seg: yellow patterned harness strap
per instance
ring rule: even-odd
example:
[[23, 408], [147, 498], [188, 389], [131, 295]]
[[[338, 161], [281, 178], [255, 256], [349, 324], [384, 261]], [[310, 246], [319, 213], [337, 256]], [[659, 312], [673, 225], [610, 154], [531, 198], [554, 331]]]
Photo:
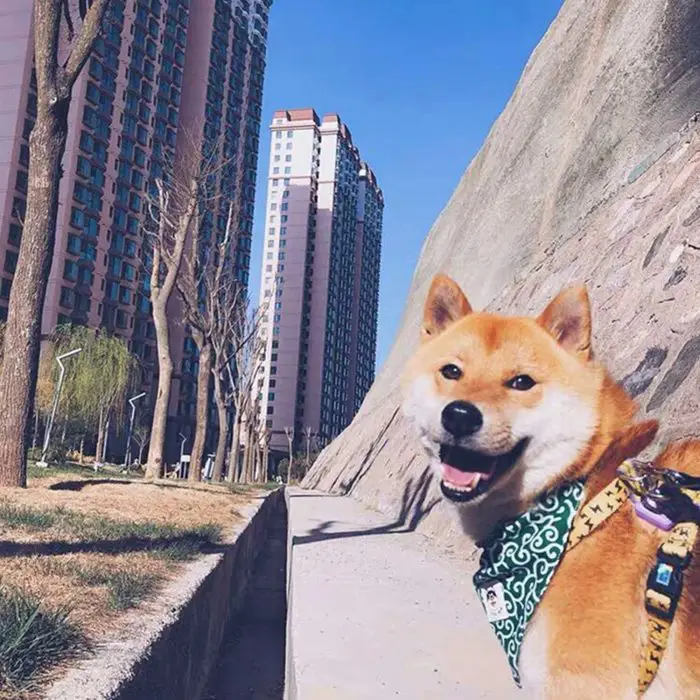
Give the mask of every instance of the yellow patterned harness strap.
[[648, 577], [645, 604], [648, 615], [647, 626], [647, 640], [643, 647], [638, 680], [638, 695], [644, 694], [655, 677], [667, 646], [671, 627], [683, 587], [683, 572], [689, 565], [698, 534], [698, 523], [690, 521], [676, 523], [657, 551], [657, 560]]
[[606, 488], [600, 492], [581, 508], [575, 517], [572, 525], [566, 550], [568, 552], [589, 535], [618, 510], [628, 499], [629, 493], [622, 479], [616, 477]]
[[[657, 551], [657, 560], [648, 577], [645, 604], [648, 615], [647, 628], [647, 638], [642, 650], [638, 679], [638, 696], [643, 695], [649, 687], [656, 675], [668, 643], [671, 626], [682, 591], [683, 572], [689, 564], [698, 535], [697, 514], [694, 519], [682, 518], [673, 526]], [[625, 503], [631, 494], [641, 498], [647, 492], [648, 484], [636, 464], [626, 460], [617, 471], [622, 476], [614, 480], [580, 509], [573, 521], [566, 550], [568, 552], [599, 527]], [[693, 506], [688, 513], [700, 505], [700, 490], [680, 487], [676, 491]]]

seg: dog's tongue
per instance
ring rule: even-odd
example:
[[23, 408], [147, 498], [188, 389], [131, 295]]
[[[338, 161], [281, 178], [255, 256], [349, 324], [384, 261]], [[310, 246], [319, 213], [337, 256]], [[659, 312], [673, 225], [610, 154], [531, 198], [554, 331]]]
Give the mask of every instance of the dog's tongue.
[[461, 487], [468, 487], [470, 486], [481, 477], [486, 476], [482, 473], [478, 472], [466, 472], [444, 463], [442, 464], [443, 472], [443, 479], [448, 482]]

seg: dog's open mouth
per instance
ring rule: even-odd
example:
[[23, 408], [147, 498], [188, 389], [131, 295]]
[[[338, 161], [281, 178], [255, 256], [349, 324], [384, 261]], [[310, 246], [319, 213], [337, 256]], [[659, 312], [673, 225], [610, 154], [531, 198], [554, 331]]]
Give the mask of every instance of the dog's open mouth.
[[440, 445], [440, 459], [442, 466], [442, 472], [441, 489], [444, 496], [450, 500], [462, 503], [470, 501], [484, 493], [506, 472], [515, 464], [525, 448], [528, 440], [522, 440], [509, 452], [498, 456], [488, 455], [453, 445]]

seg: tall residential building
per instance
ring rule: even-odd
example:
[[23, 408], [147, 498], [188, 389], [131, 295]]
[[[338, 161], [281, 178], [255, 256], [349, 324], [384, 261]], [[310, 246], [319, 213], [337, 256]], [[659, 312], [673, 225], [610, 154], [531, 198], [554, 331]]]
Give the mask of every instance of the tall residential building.
[[293, 429], [297, 445], [301, 445], [304, 432], [309, 429], [322, 445], [333, 438], [351, 422], [374, 378], [383, 196], [371, 168], [363, 161], [347, 127], [335, 113], [319, 118], [313, 109], [275, 111], [271, 127], [271, 144], [265, 224], [266, 230], [261, 279], [261, 304], [268, 304], [263, 333], [266, 339], [265, 363], [257, 386], [263, 420], [271, 431], [271, 450], [282, 454], [288, 450], [287, 431]]
[[[47, 336], [60, 324], [70, 322], [108, 329], [125, 340], [142, 361], [144, 389], [154, 389], [157, 370], [154, 329], [150, 313], [148, 274], [144, 273], [143, 223], [146, 216], [146, 196], [168, 161], [174, 159], [184, 132], [201, 139], [204, 149], [218, 143], [228, 166], [219, 174], [220, 210], [203, 223], [214, 235], [221, 229], [230, 200], [237, 200], [243, 219], [235, 258], [239, 279], [247, 285], [249, 267], [268, 14], [272, 0], [112, 0], [104, 32], [74, 88], [69, 118], [69, 135], [63, 165], [55, 248], [41, 330]], [[32, 3], [25, 0], [3, 0], [0, 9], [0, 232], [0, 320], [5, 319], [21, 236], [27, 186], [28, 138], [36, 113], [36, 90], [32, 67]], [[197, 356], [174, 305], [172, 330], [176, 372], [169, 430], [173, 434], [188, 429], [193, 410]], [[68, 0], [75, 17], [84, 14], [89, 1]]]

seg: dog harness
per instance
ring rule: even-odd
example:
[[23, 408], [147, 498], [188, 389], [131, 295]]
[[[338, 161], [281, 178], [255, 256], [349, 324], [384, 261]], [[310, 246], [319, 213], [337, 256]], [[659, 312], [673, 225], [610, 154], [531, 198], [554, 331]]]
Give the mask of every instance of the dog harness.
[[638, 695], [643, 695], [655, 677], [668, 642], [671, 626], [682, 591], [684, 570], [688, 567], [697, 537], [700, 518], [700, 479], [670, 470], [661, 470], [648, 463], [629, 459], [618, 468], [618, 477], [581, 508], [585, 487], [582, 481], [569, 482], [540, 497], [530, 509], [512, 519], [502, 521], [485, 541], [479, 544], [483, 549], [479, 569], [474, 577], [474, 583], [490, 623], [505, 652], [516, 684], [520, 687], [519, 657], [527, 625], [544, 595], [563, 556], [596, 529], [630, 499], [640, 517], [668, 533], [657, 551], [657, 559], [647, 578], [645, 604], [648, 616], [646, 641], [643, 647], [638, 676]]

